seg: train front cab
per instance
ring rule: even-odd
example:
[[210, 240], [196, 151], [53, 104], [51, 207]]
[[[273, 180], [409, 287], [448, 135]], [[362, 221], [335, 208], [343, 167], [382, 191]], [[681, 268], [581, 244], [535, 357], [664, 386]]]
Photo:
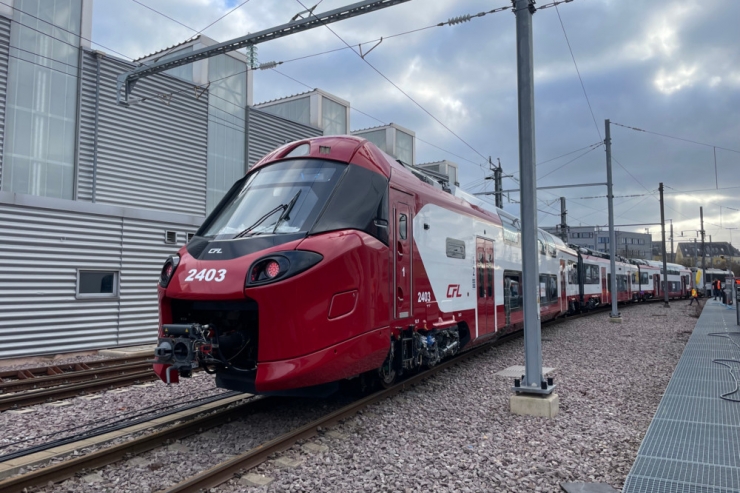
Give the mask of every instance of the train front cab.
[[331, 391], [323, 386], [381, 366], [388, 353], [390, 337], [389, 316], [392, 309], [392, 292], [377, 286], [390, 287], [390, 271], [388, 178], [391, 167], [380, 152], [360, 139], [348, 138], [321, 138], [275, 151], [234, 185], [187, 246], [181, 249], [176, 261], [164, 267], [159, 289], [160, 305], [160, 342], [155, 370], [164, 381], [176, 382], [178, 374], [188, 376], [190, 366], [200, 366], [217, 375], [217, 386], [247, 392], [272, 393], [301, 388], [301, 393]]

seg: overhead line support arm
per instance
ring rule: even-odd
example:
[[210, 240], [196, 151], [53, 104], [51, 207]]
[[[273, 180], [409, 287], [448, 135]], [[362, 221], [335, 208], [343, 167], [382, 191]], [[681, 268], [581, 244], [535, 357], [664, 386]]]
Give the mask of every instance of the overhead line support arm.
[[312, 29], [410, 1], [408, 0], [365, 0], [350, 5], [319, 14], [312, 15], [305, 19], [301, 19], [255, 33], [163, 60], [147, 65], [142, 66], [118, 76], [117, 83], [117, 103], [124, 105], [128, 105], [131, 92], [136, 82], [140, 79], [153, 75], [184, 65], [251, 46]]

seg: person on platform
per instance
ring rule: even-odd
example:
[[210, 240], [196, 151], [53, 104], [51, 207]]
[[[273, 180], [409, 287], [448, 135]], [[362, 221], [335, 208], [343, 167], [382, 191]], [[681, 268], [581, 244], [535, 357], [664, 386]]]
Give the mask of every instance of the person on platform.
[[698, 291], [695, 289], [697, 288], [692, 288], [691, 293], [691, 301], [689, 306], [693, 305], [693, 303], [695, 300], [700, 307], [701, 305], [698, 296]]
[[719, 279], [715, 279], [713, 283], [714, 293], [714, 300], [716, 300], [722, 295], [720, 294], [721, 288], [721, 282]]

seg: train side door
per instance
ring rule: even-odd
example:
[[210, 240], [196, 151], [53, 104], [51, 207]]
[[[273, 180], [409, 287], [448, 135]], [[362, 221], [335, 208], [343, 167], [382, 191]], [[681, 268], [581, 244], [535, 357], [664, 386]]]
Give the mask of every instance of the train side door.
[[656, 296], [660, 296], [662, 295], [661, 288], [660, 279], [660, 275], [655, 273], [654, 278], [654, 286], [656, 294]]
[[412, 228], [413, 219], [411, 213], [411, 195], [391, 189], [391, 195], [394, 217], [394, 245], [393, 249], [394, 255], [394, 319], [405, 319], [412, 316], [412, 247], [413, 243]]
[[607, 279], [606, 268], [601, 267], [601, 272], [602, 294], [602, 302], [606, 303], [610, 303], [611, 301], [608, 290], [611, 286], [607, 283], [608, 277]]
[[566, 262], [563, 258], [560, 261], [560, 298], [559, 296], [560, 304], [560, 311], [563, 312], [567, 311], [567, 303], [566, 280], [567, 271], [566, 268]]
[[478, 332], [478, 336], [496, 332], [495, 315], [494, 280], [494, 260], [493, 241], [482, 238], [476, 238], [476, 260], [477, 294], [478, 318], [477, 322]]

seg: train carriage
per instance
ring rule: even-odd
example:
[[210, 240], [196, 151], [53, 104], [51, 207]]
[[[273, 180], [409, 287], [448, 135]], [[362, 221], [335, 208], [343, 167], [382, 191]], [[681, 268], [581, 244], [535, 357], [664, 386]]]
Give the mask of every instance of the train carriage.
[[[368, 374], [388, 385], [400, 374], [435, 364], [457, 352], [522, 327], [522, 269], [519, 219], [431, 176], [394, 160], [364, 139], [340, 135], [290, 143], [270, 153], [233, 186], [188, 244], [164, 263], [159, 284], [160, 330], [154, 369], [163, 381], [174, 383], [198, 366], [216, 375], [216, 386], [247, 392], [298, 395], [323, 395], [336, 389], [338, 381]], [[540, 308], [543, 321], [608, 303], [608, 259], [575, 251], [547, 232], [538, 231]], [[619, 261], [619, 300], [632, 300], [631, 265]]]

